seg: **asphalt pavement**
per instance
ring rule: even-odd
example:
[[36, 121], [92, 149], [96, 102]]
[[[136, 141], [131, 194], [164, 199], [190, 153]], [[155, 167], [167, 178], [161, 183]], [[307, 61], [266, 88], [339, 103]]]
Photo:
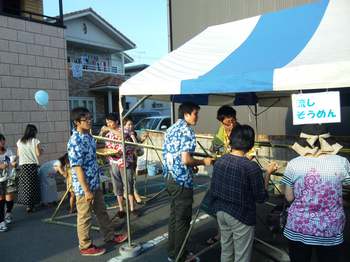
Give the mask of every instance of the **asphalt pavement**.
[[[104, 244], [102, 236], [95, 230], [90, 231], [95, 245], [102, 245], [107, 248], [107, 253], [98, 257], [83, 257], [79, 254], [76, 227], [46, 223], [42, 221], [52, 216], [55, 208], [41, 208], [36, 213], [27, 214], [23, 207], [15, 205], [13, 212], [14, 216], [14, 223], [10, 225], [9, 231], [0, 234], [0, 262], [33, 261], [48, 261], [52, 262], [71, 261], [106, 261], [115, 262], [122, 261], [119, 252], [119, 245]], [[138, 206], [141, 213], [140, 217], [131, 219], [132, 243], [146, 244], [147, 250], [137, 257], [123, 261], [167, 261], [166, 247], [167, 241], [166, 237], [169, 212], [169, 198], [165, 191], [145, 205]], [[189, 240], [189, 249], [195, 253], [199, 253], [201, 261], [220, 261], [220, 248], [218, 244], [208, 248], [205, 241], [216, 233], [216, 221], [204, 212], [201, 212]], [[268, 205], [259, 205], [256, 236], [270, 244], [286, 251], [286, 240], [278, 234], [272, 234], [265, 225], [266, 221], [266, 216], [272, 207]], [[209, 180], [207, 176], [200, 176], [195, 180], [197, 184], [194, 200], [194, 214], [201, 202], [205, 194]], [[148, 180], [147, 192], [150, 197], [164, 188], [162, 178], [158, 176]], [[253, 262], [263, 262], [274, 261], [270, 257], [262, 253], [260, 248], [256, 247], [253, 253]], [[114, 219], [113, 222], [117, 233], [126, 230], [126, 220]], [[75, 224], [76, 216], [61, 218], [56, 221]], [[67, 215], [67, 204], [66, 200], [57, 216]], [[144, 194], [144, 180], [140, 178], [137, 185], [140, 193]], [[343, 253], [343, 261], [350, 261], [350, 252], [344, 248]], [[109, 206], [114, 205], [113, 197], [106, 195], [106, 201]], [[116, 209], [108, 209], [110, 217], [114, 217]], [[280, 201], [278, 198], [270, 201]], [[350, 232], [347, 227], [346, 232]], [[97, 225], [96, 221], [92, 222]]]

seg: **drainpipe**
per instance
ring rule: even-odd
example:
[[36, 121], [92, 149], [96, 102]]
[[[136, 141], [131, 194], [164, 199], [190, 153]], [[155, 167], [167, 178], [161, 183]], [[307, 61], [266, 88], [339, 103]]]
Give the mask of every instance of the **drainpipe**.
[[59, 24], [62, 26], [64, 26], [63, 15], [63, 5], [62, 0], [59, 0]]
[[172, 24], [172, 7], [171, 0], [168, 0], [167, 6], [168, 20], [168, 50], [169, 52], [173, 51], [173, 47]]
[[108, 92], [108, 113], [112, 113], [113, 112], [113, 108], [112, 103], [113, 105], [112, 96], [112, 92], [110, 89]]

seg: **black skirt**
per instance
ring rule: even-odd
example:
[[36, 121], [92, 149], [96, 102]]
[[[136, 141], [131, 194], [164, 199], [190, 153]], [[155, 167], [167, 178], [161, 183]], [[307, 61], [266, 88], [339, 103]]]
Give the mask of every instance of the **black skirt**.
[[38, 173], [38, 164], [25, 164], [20, 166], [20, 169], [18, 177], [18, 194], [17, 203], [25, 205], [29, 207], [34, 207], [34, 205], [39, 204], [41, 199], [40, 194], [40, 181]]

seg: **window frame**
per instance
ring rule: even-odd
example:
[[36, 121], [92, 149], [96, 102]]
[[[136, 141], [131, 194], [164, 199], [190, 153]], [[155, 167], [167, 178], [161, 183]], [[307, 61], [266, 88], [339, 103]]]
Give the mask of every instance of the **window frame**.
[[84, 107], [85, 106], [79, 104], [81, 103], [79, 102], [86, 101], [86, 104], [88, 104], [88, 102], [92, 102], [93, 110], [92, 114], [93, 120], [94, 125], [96, 122], [96, 101], [95, 97], [82, 97], [70, 96], [69, 99], [69, 108], [71, 111], [74, 107], [70, 106], [73, 105], [73, 101], [78, 101], [78, 106], [80, 107]]

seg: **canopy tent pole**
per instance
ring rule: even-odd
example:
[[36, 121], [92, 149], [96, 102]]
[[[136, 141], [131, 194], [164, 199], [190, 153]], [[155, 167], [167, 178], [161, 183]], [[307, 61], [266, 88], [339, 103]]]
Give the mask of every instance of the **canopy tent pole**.
[[[124, 129], [123, 120], [123, 112], [122, 97], [120, 94], [119, 99], [119, 113], [120, 117], [121, 141], [123, 153], [123, 164], [124, 162], [123, 171], [125, 176], [125, 180], [126, 182], [124, 186], [125, 186], [126, 192], [126, 204], [127, 224], [128, 242], [128, 246], [131, 247], [131, 240], [130, 221], [129, 201], [129, 198], [128, 175], [126, 166], [125, 143]], [[139, 103], [142, 99], [135, 104], [135, 106], [130, 109], [133, 110], [141, 103]], [[129, 112], [128, 112], [124, 115], [126, 116]]]
[[127, 257], [133, 257], [138, 255], [141, 251], [141, 247], [140, 245], [136, 245], [131, 243], [131, 236], [130, 221], [129, 198], [129, 194], [128, 175], [126, 165], [126, 151], [125, 144], [126, 146], [125, 139], [124, 130], [124, 126], [123, 122], [124, 118], [134, 111], [141, 103], [149, 97], [151, 97], [149, 95], [145, 96], [142, 97], [134, 106], [123, 115], [123, 104], [122, 97], [123, 97], [120, 93], [119, 98], [119, 110], [120, 122], [121, 136], [121, 140], [123, 156], [123, 161], [124, 165], [123, 168], [126, 184], [125, 182], [126, 198], [126, 211], [128, 242], [127, 246], [123, 245], [120, 247], [119, 252], [123, 255]]
[[258, 112], [257, 103], [255, 103], [254, 108], [255, 125], [255, 129], [256, 139], [258, 138]]
[[175, 104], [172, 98], [171, 101], [171, 124], [174, 124], [175, 122]]

